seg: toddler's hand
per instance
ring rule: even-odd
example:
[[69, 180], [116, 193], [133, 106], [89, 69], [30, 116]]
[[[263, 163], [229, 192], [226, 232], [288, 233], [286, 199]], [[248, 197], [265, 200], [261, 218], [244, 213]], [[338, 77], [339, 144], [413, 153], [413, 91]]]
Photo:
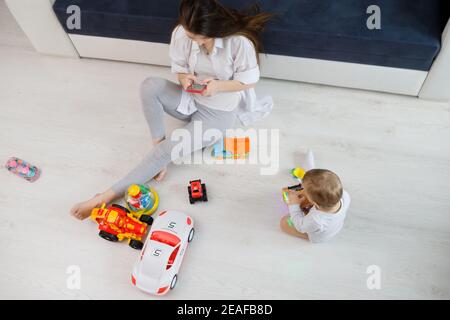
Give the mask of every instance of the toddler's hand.
[[304, 197], [301, 192], [302, 191], [298, 191], [286, 188], [282, 188], [283, 192], [286, 192], [289, 206], [290, 205], [293, 204], [299, 204], [299, 205], [304, 201]]

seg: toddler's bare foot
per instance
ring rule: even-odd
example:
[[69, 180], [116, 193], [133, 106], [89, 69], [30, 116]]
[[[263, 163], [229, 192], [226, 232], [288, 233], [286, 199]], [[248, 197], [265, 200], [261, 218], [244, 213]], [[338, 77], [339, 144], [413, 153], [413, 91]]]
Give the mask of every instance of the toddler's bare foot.
[[159, 172], [154, 178], [157, 182], [161, 182], [164, 178], [167, 172], [167, 168], [165, 168]]

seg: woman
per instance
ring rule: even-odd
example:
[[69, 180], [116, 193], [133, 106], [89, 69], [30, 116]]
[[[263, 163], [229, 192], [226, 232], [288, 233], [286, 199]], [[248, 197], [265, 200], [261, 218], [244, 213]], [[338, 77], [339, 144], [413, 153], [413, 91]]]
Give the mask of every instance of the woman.
[[[272, 14], [260, 13], [257, 5], [251, 8], [253, 14], [247, 14], [222, 6], [215, 0], [181, 0], [179, 25], [173, 31], [170, 46], [170, 53], [172, 72], [178, 75], [179, 85], [162, 78], [148, 78], [142, 83], [141, 91], [144, 113], [152, 135], [154, 147], [136, 168], [106, 191], [89, 200], [77, 204], [71, 210], [71, 214], [81, 220], [89, 216], [92, 209], [102, 203], [107, 203], [123, 195], [129, 185], [135, 183], [144, 183], [153, 178], [159, 182], [163, 179], [168, 164], [175, 159], [170, 155], [175, 142], [165, 138], [163, 111], [178, 119], [188, 122], [184, 128], [193, 135], [194, 121], [201, 121], [203, 130], [217, 129], [224, 133], [226, 129], [232, 128], [237, 117], [245, 125], [269, 113], [273, 104], [270, 98], [257, 101], [253, 87], [259, 79], [258, 53], [262, 47], [258, 36]], [[200, 94], [192, 94], [185, 91], [193, 83], [205, 84], [207, 88]], [[200, 143], [196, 142], [191, 150], [193, 152], [211, 144], [216, 141], [205, 140]]]

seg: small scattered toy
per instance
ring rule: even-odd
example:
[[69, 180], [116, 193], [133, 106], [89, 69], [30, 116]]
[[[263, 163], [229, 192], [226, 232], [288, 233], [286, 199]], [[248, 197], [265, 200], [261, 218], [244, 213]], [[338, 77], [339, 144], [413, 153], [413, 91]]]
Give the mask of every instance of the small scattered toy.
[[94, 208], [91, 212], [91, 219], [98, 223], [99, 232], [99, 236], [106, 240], [114, 242], [121, 241], [124, 239], [128, 239], [129, 246], [138, 250], [142, 249], [143, 245], [142, 239], [146, 234], [148, 226], [152, 224], [153, 218], [148, 215], [142, 215], [139, 220], [132, 215], [128, 209], [122, 206], [114, 204], [107, 207], [103, 203], [100, 208]]
[[239, 137], [225, 137], [217, 142], [213, 147], [212, 154], [213, 157], [221, 160], [224, 159], [244, 159], [248, 157], [250, 150], [250, 137], [237, 138]]
[[139, 219], [143, 214], [150, 215], [155, 212], [159, 204], [159, 197], [155, 190], [145, 185], [141, 185], [133, 184], [128, 189], [125, 198], [126, 205], [129, 210], [135, 217]]
[[[291, 169], [290, 172], [293, 178], [297, 179], [299, 183], [295, 185], [291, 186], [289, 186], [282, 191], [283, 199], [286, 204], [289, 204], [288, 190], [293, 190], [299, 193], [300, 196], [303, 191], [302, 180], [306, 172], [303, 168], [299, 167], [298, 167]], [[304, 213], [307, 214], [313, 206], [307, 199], [305, 196], [304, 199], [300, 205], [301, 208]]]
[[174, 288], [177, 282], [178, 273], [188, 244], [194, 238], [194, 223], [193, 219], [184, 213], [177, 211], [162, 211], [155, 220], [150, 230], [142, 251], [133, 268], [131, 278], [132, 284], [144, 292], [156, 295], [165, 295], [169, 290]]
[[186, 91], [190, 93], [199, 94], [200, 94], [205, 90], [206, 90], [207, 85], [197, 84], [193, 84], [187, 88]]
[[306, 173], [304, 169], [300, 167], [296, 167], [296, 168], [291, 169], [291, 175], [295, 178], [299, 180], [300, 183], [305, 174]]
[[[302, 180], [305, 174], [305, 170], [304, 169], [300, 167], [297, 167], [290, 170], [292, 177], [298, 180], [299, 184], [287, 187], [288, 190], [292, 190], [299, 191], [303, 189], [302, 184]], [[286, 202], [284, 203], [288, 203], [288, 196], [287, 191], [283, 191], [282, 196], [283, 194], [283, 200]]]
[[[299, 184], [291, 186], [289, 186], [285, 189], [290, 190], [292, 190], [299, 191], [303, 189], [302, 185], [301, 184], [300, 182]], [[283, 200], [286, 202], [284, 203], [288, 203], [288, 193], [287, 191], [283, 191]]]
[[[285, 203], [289, 205], [289, 201], [288, 190], [292, 190], [298, 193], [299, 196], [303, 194], [303, 187], [301, 183], [299, 183], [299, 184], [291, 186], [286, 187], [288, 188], [283, 189], [283, 199]], [[308, 214], [311, 209], [313, 206], [306, 197], [303, 197], [303, 199], [300, 204], [300, 207], [304, 214]]]
[[188, 190], [189, 200], [191, 204], [193, 204], [197, 201], [208, 201], [207, 194], [206, 186], [203, 182], [202, 184], [200, 179], [196, 180], [190, 181], [190, 185], [188, 186]]
[[41, 172], [36, 166], [32, 165], [25, 161], [16, 157], [12, 157], [7, 160], [7, 161], [5, 165], [8, 171], [12, 172], [14, 174], [30, 182], [33, 182], [38, 179], [41, 173]]

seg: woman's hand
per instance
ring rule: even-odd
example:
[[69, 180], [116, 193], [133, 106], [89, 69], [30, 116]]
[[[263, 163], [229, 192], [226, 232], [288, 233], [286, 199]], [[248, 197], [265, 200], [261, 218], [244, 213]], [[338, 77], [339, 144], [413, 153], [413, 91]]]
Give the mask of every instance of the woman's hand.
[[192, 74], [183, 73], [179, 73], [178, 76], [179, 81], [183, 89], [185, 90], [194, 83], [195, 83], [196, 79], [196, 76]]
[[256, 84], [244, 84], [239, 81], [235, 80], [220, 80], [209, 78], [202, 81], [201, 84], [207, 84], [207, 89], [202, 94], [206, 96], [211, 96], [216, 94], [220, 92], [236, 92], [253, 88]]
[[220, 85], [220, 81], [212, 78], [206, 78], [208, 79], [204, 79], [201, 83], [202, 85], [206, 85], [206, 88], [202, 93], [203, 96], [213, 96], [220, 92], [221, 90]]

